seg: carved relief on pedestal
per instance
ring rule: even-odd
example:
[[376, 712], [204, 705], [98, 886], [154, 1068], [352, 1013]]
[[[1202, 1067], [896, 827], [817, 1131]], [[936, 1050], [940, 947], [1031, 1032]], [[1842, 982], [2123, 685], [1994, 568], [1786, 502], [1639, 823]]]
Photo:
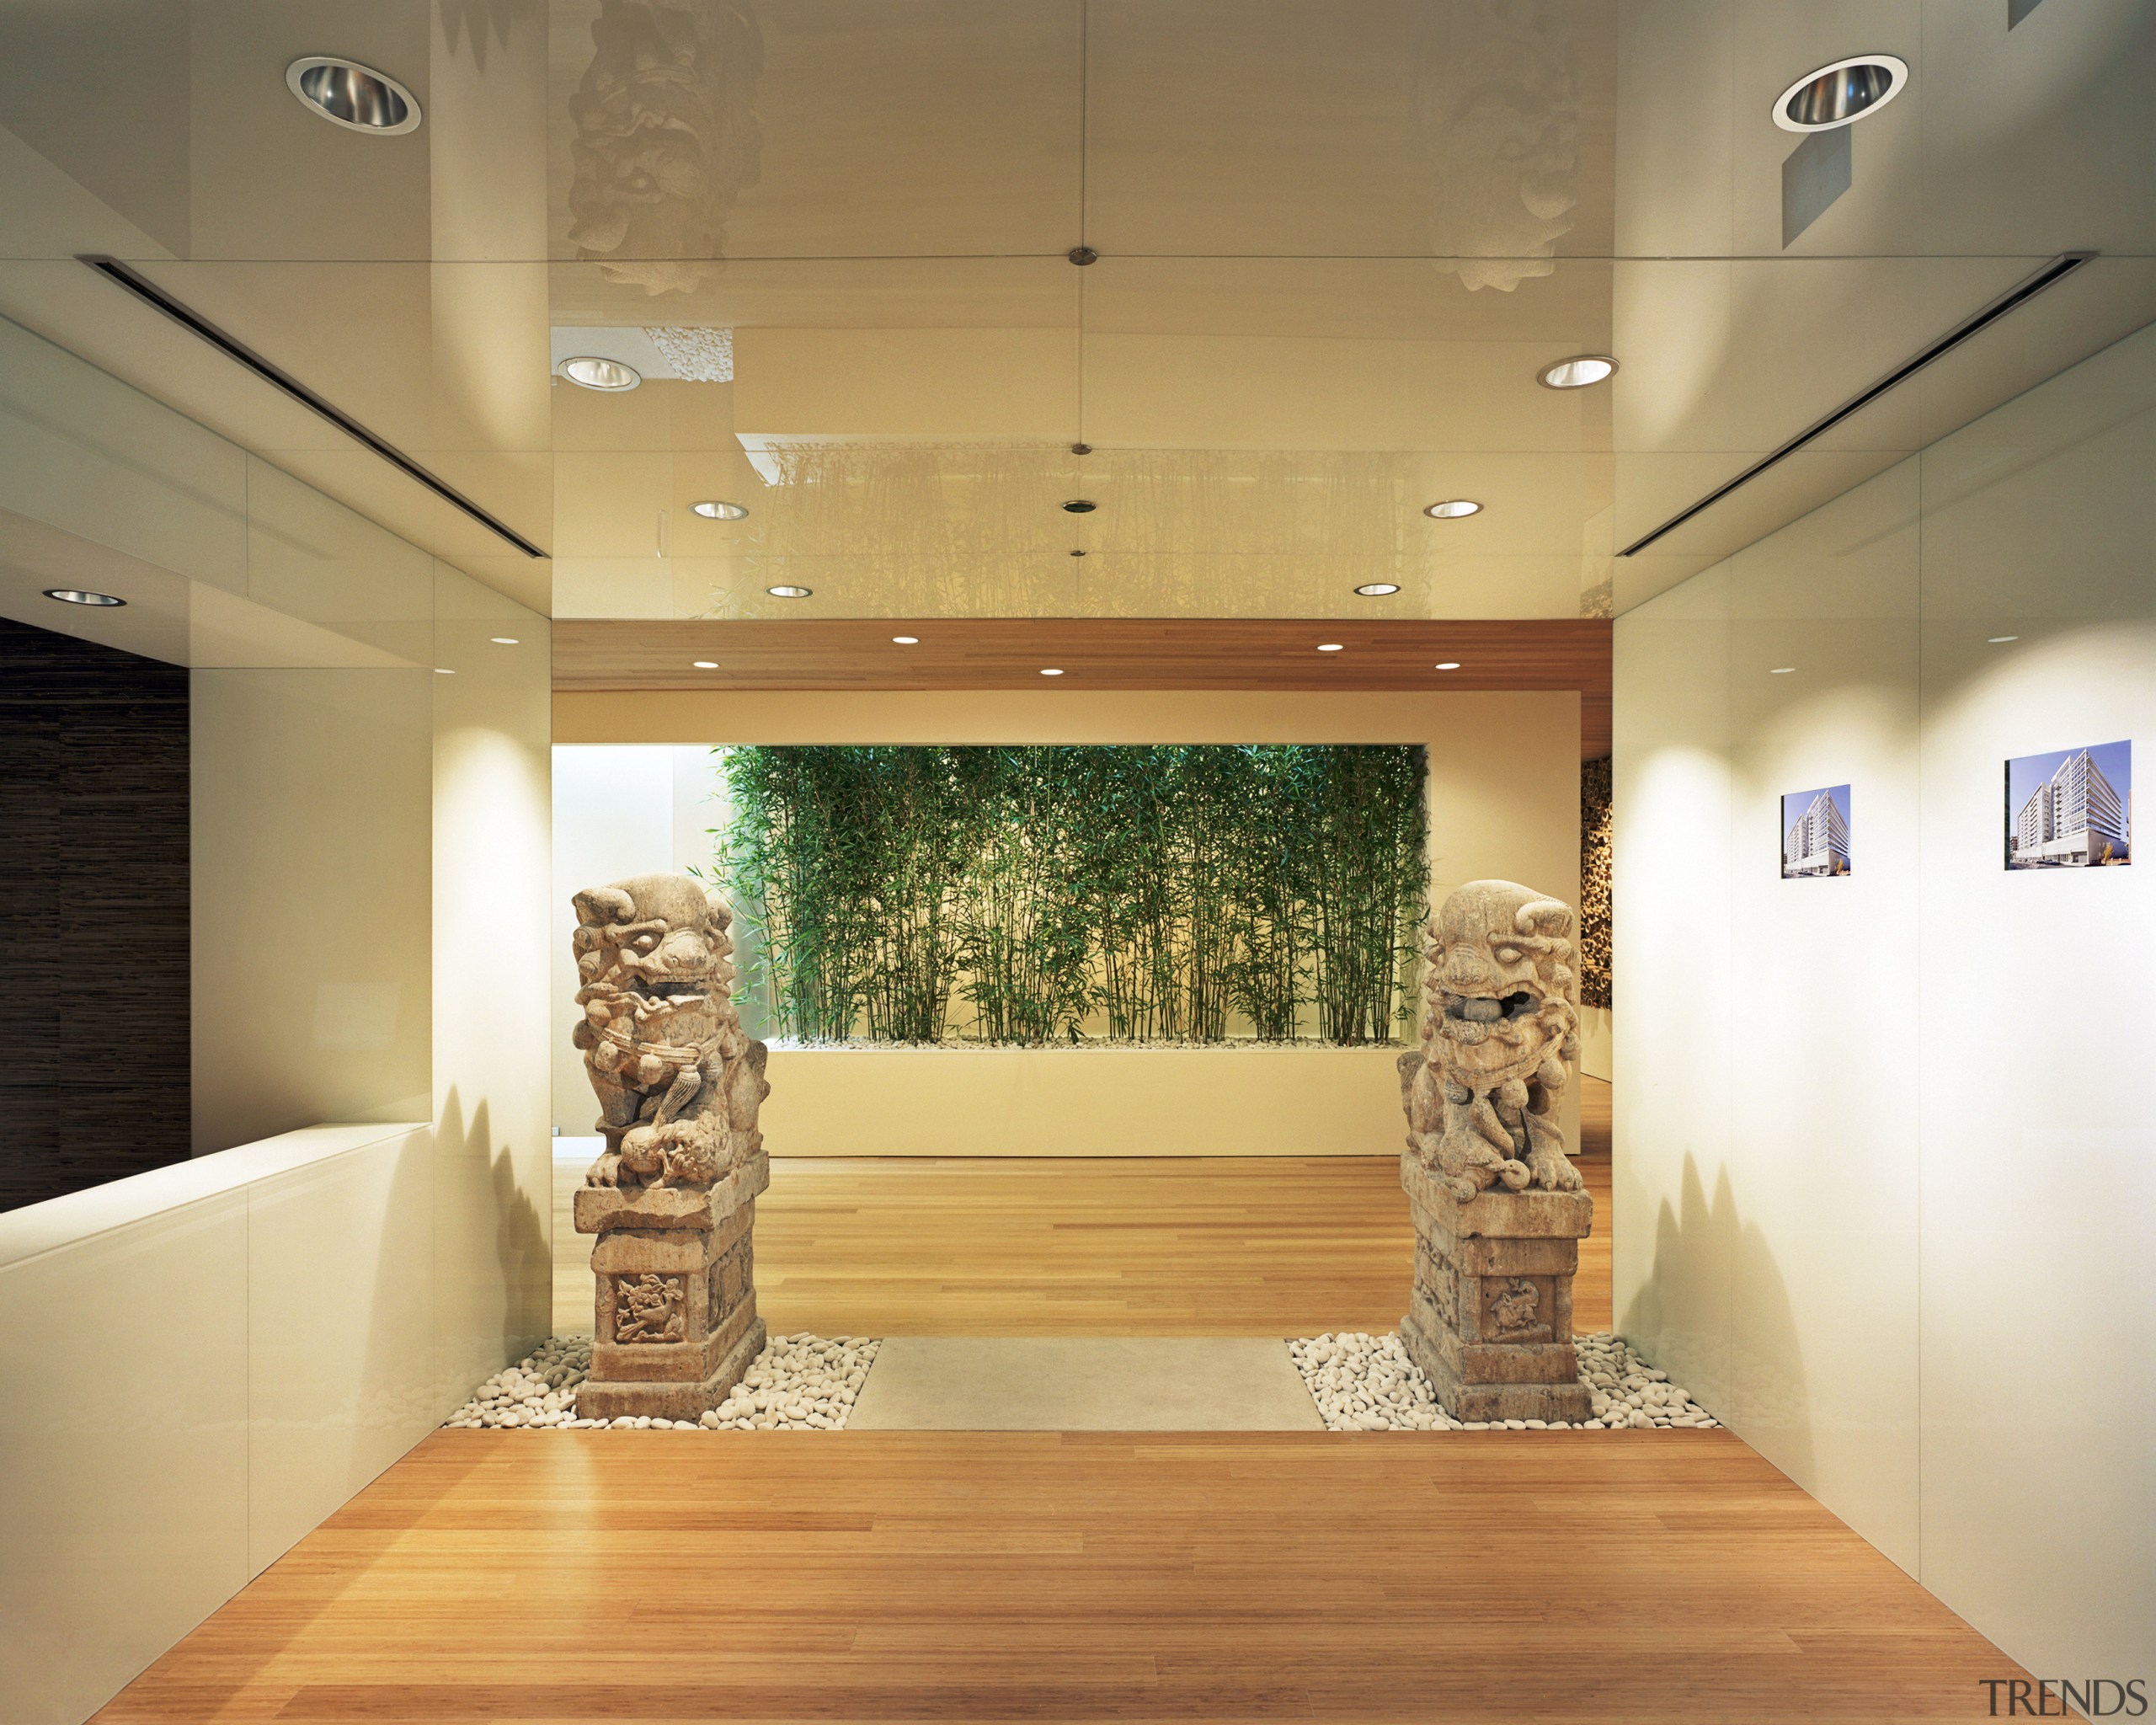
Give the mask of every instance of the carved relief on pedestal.
[[1488, 1280], [1485, 1284], [1485, 1337], [1491, 1341], [1549, 1340], [1551, 1327], [1540, 1316], [1543, 1298], [1535, 1281], [1524, 1276]]
[[611, 1339], [616, 1343], [680, 1342], [686, 1333], [682, 1277], [647, 1274], [614, 1278], [614, 1329]]

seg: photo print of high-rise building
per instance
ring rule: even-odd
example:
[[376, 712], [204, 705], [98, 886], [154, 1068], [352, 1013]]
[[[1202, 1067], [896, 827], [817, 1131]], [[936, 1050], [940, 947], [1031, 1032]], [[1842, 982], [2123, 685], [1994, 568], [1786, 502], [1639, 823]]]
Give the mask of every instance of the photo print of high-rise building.
[[1844, 876], [1852, 873], [1850, 851], [1850, 786], [1843, 785], [1786, 794], [1781, 798], [1782, 851], [1781, 875], [1784, 879]]
[[2131, 861], [2132, 793], [2130, 742], [2120, 741], [2009, 760], [2005, 766], [2005, 866], [2009, 869], [2125, 865]]

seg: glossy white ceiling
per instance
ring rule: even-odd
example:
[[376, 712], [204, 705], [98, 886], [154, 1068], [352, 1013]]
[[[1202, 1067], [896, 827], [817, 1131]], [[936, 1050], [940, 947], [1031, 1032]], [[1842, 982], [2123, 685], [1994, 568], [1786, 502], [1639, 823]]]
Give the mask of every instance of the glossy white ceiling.
[[[1160, 615], [1580, 616], [1636, 603], [2156, 315], [2156, 11], [2138, 0], [2043, 0], [2014, 24], [1998, 0], [103, 0], [0, 13], [0, 310], [522, 601], [563, 616]], [[552, 554], [531, 560], [73, 259], [114, 253], [403, 449]], [[1641, 556], [1614, 554], [2063, 249], [2099, 260]], [[1804, 71], [1861, 51], [1898, 54], [1913, 71], [1906, 92], [1822, 149], [1772, 125], [1772, 99]], [[284, 87], [292, 58], [339, 52], [390, 72], [420, 98], [424, 124], [399, 137], [361, 137], [309, 115]], [[572, 349], [674, 371], [616, 397], [553, 382], [549, 366]], [[1566, 396], [1535, 385], [1541, 364], [1584, 350], [1620, 357], [1610, 384]], [[1849, 183], [1786, 244], [1785, 177]], [[1432, 522], [1420, 507], [1447, 495], [1486, 504], [1470, 521]], [[748, 505], [744, 521], [703, 521], [687, 505], [715, 496]]]

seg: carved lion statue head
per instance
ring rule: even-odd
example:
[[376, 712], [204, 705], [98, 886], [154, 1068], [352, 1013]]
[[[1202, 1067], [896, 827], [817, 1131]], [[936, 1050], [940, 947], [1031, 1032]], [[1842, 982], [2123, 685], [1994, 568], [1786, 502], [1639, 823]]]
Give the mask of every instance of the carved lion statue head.
[[1572, 969], [1574, 913], [1563, 903], [1509, 881], [1484, 880], [1468, 883], [1448, 896], [1432, 926], [1426, 985], [1432, 1008], [1426, 1031], [1430, 1060], [1479, 1092], [1532, 1076], [1547, 1058], [1577, 1059], [1579, 1027], [1576, 975]]

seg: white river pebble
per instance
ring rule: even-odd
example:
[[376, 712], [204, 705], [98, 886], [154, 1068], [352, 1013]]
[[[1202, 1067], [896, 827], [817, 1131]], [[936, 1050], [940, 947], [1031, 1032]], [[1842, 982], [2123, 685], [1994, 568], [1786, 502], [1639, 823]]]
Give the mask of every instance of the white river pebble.
[[694, 1430], [732, 1429], [834, 1430], [843, 1429], [881, 1343], [867, 1338], [825, 1338], [803, 1332], [771, 1338], [725, 1402], [696, 1421], [626, 1417], [610, 1420], [584, 1420], [575, 1413], [574, 1391], [590, 1374], [592, 1343], [589, 1337], [552, 1338], [521, 1361], [489, 1377], [444, 1422], [447, 1428], [513, 1429], [592, 1429]]
[[[1425, 1375], [1409, 1359], [1398, 1333], [1337, 1332], [1289, 1342], [1290, 1354], [1329, 1431], [1567, 1429], [1567, 1423], [1520, 1420], [1460, 1423], [1444, 1413]], [[1661, 1370], [1649, 1366], [1619, 1335], [1595, 1334], [1574, 1338], [1582, 1380], [1591, 1391], [1591, 1417], [1572, 1429], [1709, 1429], [1719, 1423]]]

